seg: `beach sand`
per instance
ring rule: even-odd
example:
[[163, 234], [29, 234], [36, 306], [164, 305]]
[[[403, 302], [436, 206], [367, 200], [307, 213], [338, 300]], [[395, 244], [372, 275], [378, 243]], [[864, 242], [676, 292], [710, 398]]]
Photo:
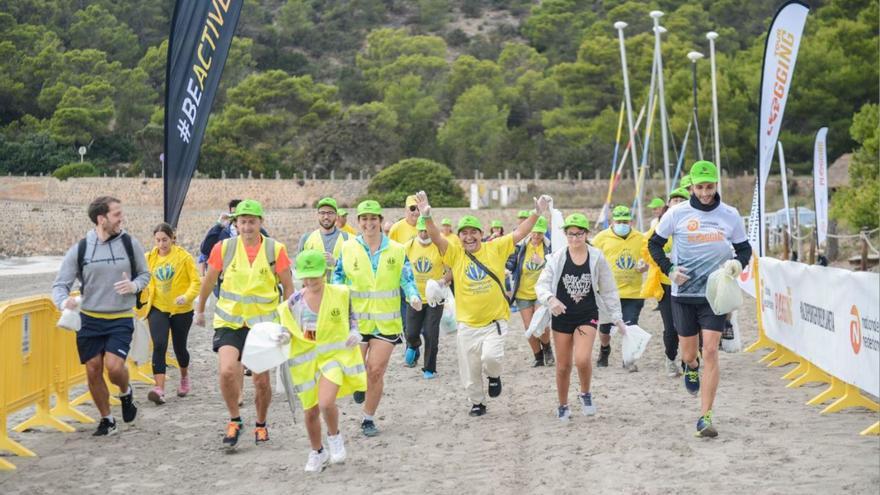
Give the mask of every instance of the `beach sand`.
[[[857, 433], [879, 419], [877, 414], [855, 409], [821, 417], [818, 407], [803, 404], [825, 388], [817, 385], [787, 390], [781, 376], [792, 367], [769, 369], [756, 361], [765, 351], [754, 354], [721, 354], [721, 383], [714, 410], [719, 437], [710, 441], [692, 437], [700, 403], [684, 391], [682, 380], [667, 378], [662, 372], [663, 358], [660, 317], [651, 300], [641, 314], [641, 326], [654, 335], [636, 374], [621, 369], [619, 340], [614, 340], [610, 368], [594, 369], [593, 391], [599, 415], [586, 419], [574, 406], [572, 421], [565, 425], [555, 419], [556, 396], [553, 367], [533, 369], [519, 314], [513, 314], [506, 342], [503, 396], [489, 401], [487, 416], [472, 419], [459, 381], [454, 335], [442, 335], [437, 380], [423, 380], [419, 369], [403, 368], [402, 347], [395, 350], [386, 378], [385, 395], [376, 416], [381, 435], [367, 439], [359, 434], [360, 408], [349, 398], [340, 399], [341, 425], [349, 455], [345, 465], [333, 465], [317, 476], [302, 473], [309, 449], [301, 415], [294, 421], [282, 394], [275, 393], [269, 414], [270, 444], [258, 447], [253, 444], [253, 386], [246, 384], [245, 427], [237, 452], [227, 455], [219, 446], [227, 415], [218, 391], [216, 356], [210, 351], [211, 330], [195, 327], [191, 330], [193, 393], [184, 399], [176, 398], [177, 370], [169, 371], [168, 403], [158, 408], [146, 400], [147, 385], [134, 384], [140, 414], [134, 424], [121, 424], [118, 435], [95, 440], [91, 435], [96, 425], [76, 425], [77, 432], [31, 431], [11, 436], [39, 454], [34, 458], [4, 457], [17, 465], [18, 471], [0, 472], [0, 494], [102, 493], [222, 494], [343, 493], [439, 494], [444, 493], [700, 493], [723, 494], [766, 493], [876, 493], [880, 480], [880, 437], [861, 437]], [[53, 275], [0, 277], [0, 300], [31, 294], [48, 294]], [[747, 298], [747, 307], [739, 314], [745, 342], [753, 342], [756, 334], [754, 302]], [[96, 410], [89, 403], [79, 408], [95, 418]], [[21, 412], [10, 419], [10, 427], [25, 417]], [[570, 402], [576, 405], [576, 389], [571, 389]]]

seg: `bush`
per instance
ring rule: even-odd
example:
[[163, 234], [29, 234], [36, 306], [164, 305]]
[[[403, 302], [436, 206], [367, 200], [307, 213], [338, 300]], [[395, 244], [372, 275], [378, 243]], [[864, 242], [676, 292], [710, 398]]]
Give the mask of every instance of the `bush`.
[[427, 159], [417, 158], [408, 158], [384, 169], [373, 178], [368, 187], [368, 194], [366, 198], [377, 200], [384, 206], [391, 207], [398, 207], [404, 205], [406, 197], [422, 190], [427, 193], [432, 206], [458, 207], [466, 205], [464, 192], [455, 181], [450, 169], [444, 165]]
[[880, 154], [880, 129], [876, 126], [880, 117], [880, 107], [876, 104], [865, 104], [854, 116], [850, 132], [853, 139], [862, 146], [854, 152], [849, 168], [849, 185], [840, 189], [835, 193], [831, 202], [831, 215], [841, 220], [854, 231], [863, 228], [873, 229], [880, 226], [880, 175], [880, 164], [878, 158]]
[[70, 163], [56, 169], [52, 174], [56, 179], [63, 181], [72, 177], [90, 177], [98, 175], [98, 170], [91, 162], [83, 162], [81, 163]]

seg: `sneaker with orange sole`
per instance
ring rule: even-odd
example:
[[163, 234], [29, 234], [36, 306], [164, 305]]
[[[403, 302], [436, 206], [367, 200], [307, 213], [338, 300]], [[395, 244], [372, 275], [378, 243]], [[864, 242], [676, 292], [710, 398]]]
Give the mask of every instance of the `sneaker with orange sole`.
[[258, 446], [261, 443], [269, 441], [269, 437], [267, 427], [263, 426], [264, 427], [255, 427], [254, 433], [255, 437], [255, 442]]
[[240, 434], [242, 426], [239, 422], [235, 421], [231, 421], [227, 423], [225, 435], [222, 441], [224, 447], [228, 450], [232, 450], [236, 447]]

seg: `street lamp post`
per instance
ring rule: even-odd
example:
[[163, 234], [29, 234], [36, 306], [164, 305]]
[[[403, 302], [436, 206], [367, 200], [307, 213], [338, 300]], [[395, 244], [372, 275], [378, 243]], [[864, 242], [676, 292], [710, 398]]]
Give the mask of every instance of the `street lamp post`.
[[698, 60], [702, 59], [704, 56], [701, 52], [692, 51], [687, 54], [687, 58], [691, 61], [692, 65], [693, 93], [693, 114], [695, 134], [695, 138], [697, 149], [697, 160], [703, 160], [700, 132], [698, 122], [697, 84], [697, 69], [696, 65]]
[[670, 176], [670, 165], [668, 147], [667, 112], [666, 114], [665, 97], [661, 44], [661, 34], [665, 33], [666, 29], [659, 25], [659, 19], [664, 15], [662, 11], [656, 10], [649, 13], [654, 21], [655, 47], [655, 54], [657, 66], [658, 84], [661, 127], [661, 132], [663, 151], [665, 185], [667, 197], [671, 189]]
[[[628, 73], [625, 44], [623, 30], [629, 25], [623, 21], [619, 21], [614, 23], [614, 28], [618, 31], [618, 35], [622, 68], [625, 96], [625, 101], [628, 126], [630, 137], [630, 153], [634, 180], [638, 181], [638, 162], [634, 128], [633, 123], [631, 98], [628, 77]], [[637, 203], [639, 218], [641, 218], [641, 202], [640, 199]]]
[[715, 42], [719, 35], [713, 31], [706, 34], [710, 47], [711, 80], [712, 92], [712, 105], [714, 144], [714, 154], [715, 164], [719, 171], [719, 181], [718, 185], [719, 193], [721, 190], [721, 171], [722, 169], [720, 159], [720, 137], [719, 133], [717, 92], [716, 75]]

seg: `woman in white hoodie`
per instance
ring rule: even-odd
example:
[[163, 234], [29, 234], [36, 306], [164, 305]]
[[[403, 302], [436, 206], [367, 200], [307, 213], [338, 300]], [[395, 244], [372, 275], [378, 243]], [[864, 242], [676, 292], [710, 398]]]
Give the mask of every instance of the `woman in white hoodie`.
[[556, 417], [562, 421], [569, 421], [568, 395], [573, 355], [580, 383], [579, 399], [583, 415], [588, 416], [597, 413], [590, 390], [591, 376], [591, 356], [598, 325], [602, 323], [614, 323], [621, 332], [625, 333], [617, 287], [612, 273], [601, 252], [586, 241], [589, 224], [584, 214], [576, 213], [567, 217], [563, 226], [567, 240], [567, 249], [555, 251], [546, 258], [546, 264], [537, 282], [536, 291], [538, 301], [549, 309], [552, 315], [551, 326], [556, 354], [556, 380], [559, 403]]

